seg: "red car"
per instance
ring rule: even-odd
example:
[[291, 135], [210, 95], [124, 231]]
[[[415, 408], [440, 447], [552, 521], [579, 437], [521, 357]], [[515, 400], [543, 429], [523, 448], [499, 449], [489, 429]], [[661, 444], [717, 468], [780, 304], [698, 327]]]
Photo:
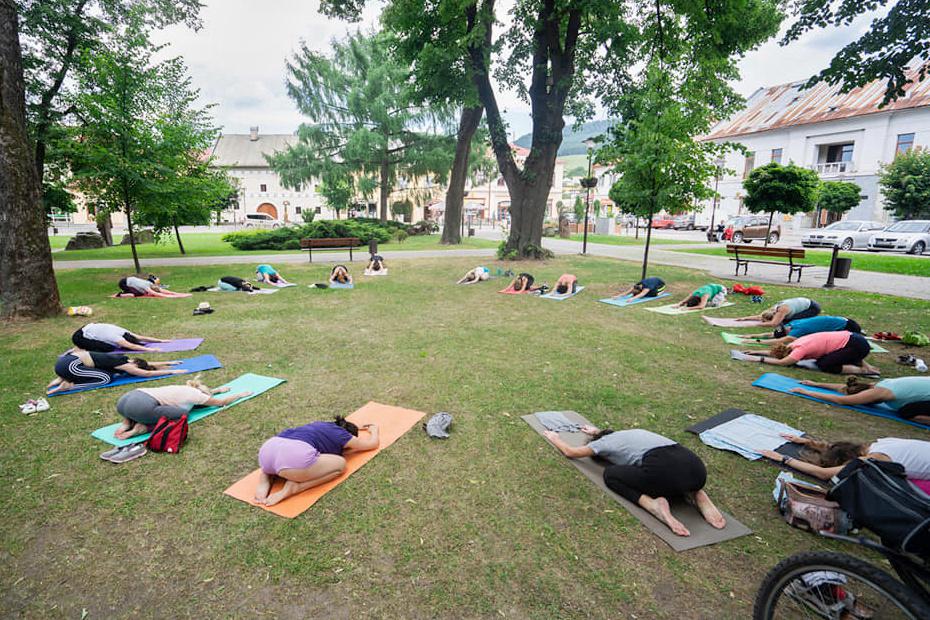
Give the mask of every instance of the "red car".
[[653, 219], [652, 225], [653, 229], [672, 229], [674, 226], [674, 220], [668, 216], [664, 218], [659, 218]]

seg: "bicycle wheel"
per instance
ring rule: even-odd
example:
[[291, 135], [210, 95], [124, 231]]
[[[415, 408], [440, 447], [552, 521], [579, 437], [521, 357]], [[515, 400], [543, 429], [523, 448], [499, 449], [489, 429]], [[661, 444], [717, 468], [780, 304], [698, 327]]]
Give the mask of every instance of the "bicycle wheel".
[[827, 552], [811, 552], [796, 555], [783, 560], [767, 574], [757, 594], [753, 615], [754, 620], [806, 619], [811, 618], [838, 620], [866, 620], [893, 619], [924, 620], [930, 617], [930, 608], [918, 595], [887, 573], [872, 564], [846, 554]]

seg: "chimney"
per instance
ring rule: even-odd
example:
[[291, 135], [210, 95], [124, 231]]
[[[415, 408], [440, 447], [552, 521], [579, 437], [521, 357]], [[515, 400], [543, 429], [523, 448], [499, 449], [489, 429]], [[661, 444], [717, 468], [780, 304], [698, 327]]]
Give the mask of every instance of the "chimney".
[[256, 141], [258, 140], [258, 136], [259, 128], [258, 126], [254, 126], [250, 127], [250, 141]]

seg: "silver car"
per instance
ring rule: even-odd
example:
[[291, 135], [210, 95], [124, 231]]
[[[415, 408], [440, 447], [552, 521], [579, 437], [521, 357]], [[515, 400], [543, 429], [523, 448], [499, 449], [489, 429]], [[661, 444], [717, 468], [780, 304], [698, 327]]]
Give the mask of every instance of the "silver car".
[[867, 248], [869, 240], [874, 235], [886, 227], [879, 222], [850, 220], [832, 223], [824, 228], [811, 230], [803, 234], [801, 242], [803, 247], [827, 247], [840, 246], [842, 250], [863, 249]]
[[880, 233], [874, 235], [869, 239], [868, 247], [869, 251], [902, 251], [912, 254], [923, 254], [930, 245], [930, 220], [909, 220], [898, 222], [890, 226]]

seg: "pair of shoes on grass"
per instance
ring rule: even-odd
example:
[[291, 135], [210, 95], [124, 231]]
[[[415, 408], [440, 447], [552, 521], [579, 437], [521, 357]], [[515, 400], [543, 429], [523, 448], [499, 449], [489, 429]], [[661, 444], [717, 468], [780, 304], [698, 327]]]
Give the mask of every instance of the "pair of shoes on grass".
[[30, 399], [19, 407], [22, 414], [29, 415], [33, 415], [37, 413], [49, 410], [50, 406], [45, 398], [37, 400]]
[[118, 464], [122, 464], [141, 457], [148, 453], [144, 444], [140, 443], [130, 445], [114, 448], [100, 454], [100, 458]]
[[881, 332], [873, 333], [873, 338], [877, 340], [884, 340], [888, 341], [897, 340], [901, 340], [901, 338], [896, 332], [890, 332], [885, 331]]

